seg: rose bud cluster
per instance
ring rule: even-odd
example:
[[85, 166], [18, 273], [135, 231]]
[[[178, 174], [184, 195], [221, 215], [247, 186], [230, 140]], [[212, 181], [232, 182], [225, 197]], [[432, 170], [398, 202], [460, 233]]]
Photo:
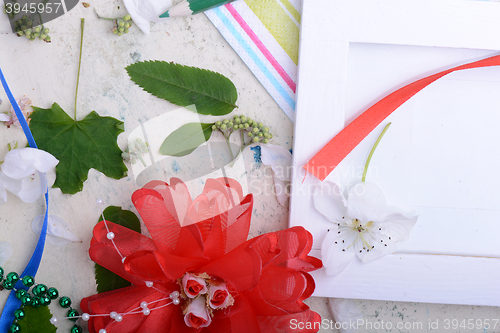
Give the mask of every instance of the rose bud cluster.
[[211, 322], [214, 315], [214, 311], [226, 308], [234, 304], [234, 299], [229, 292], [227, 284], [222, 280], [212, 277], [205, 273], [199, 274], [186, 273], [178, 282], [182, 287], [182, 295], [186, 300], [183, 305], [184, 320], [187, 326], [197, 328], [207, 327]]

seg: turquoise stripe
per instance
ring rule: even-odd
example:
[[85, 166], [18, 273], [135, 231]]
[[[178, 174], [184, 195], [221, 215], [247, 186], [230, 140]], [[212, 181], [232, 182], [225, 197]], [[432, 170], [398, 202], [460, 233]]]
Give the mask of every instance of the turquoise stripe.
[[224, 24], [229, 31], [242, 47], [270, 82], [291, 108], [295, 111], [295, 101], [287, 92], [283, 87], [273, 75], [267, 68], [257, 55], [252, 49], [246, 42], [242, 36], [235, 28], [229, 20], [223, 13], [220, 8], [211, 9]]

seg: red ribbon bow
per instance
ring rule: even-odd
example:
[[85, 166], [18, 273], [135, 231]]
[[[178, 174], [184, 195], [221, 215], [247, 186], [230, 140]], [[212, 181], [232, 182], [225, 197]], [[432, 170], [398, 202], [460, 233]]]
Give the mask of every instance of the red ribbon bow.
[[[184, 183], [176, 179], [171, 179], [171, 185], [161, 182], [151, 182], [133, 194], [132, 200], [149, 231], [151, 238], [110, 222], [100, 222], [95, 226], [89, 254], [92, 260], [133, 283], [133, 286], [95, 295], [82, 300], [81, 309], [90, 314], [89, 332], [94, 333], [103, 328], [109, 333], [146, 332], [187, 332], [291, 332], [291, 320], [313, 329], [293, 330], [293, 332], [316, 332], [320, 326], [320, 317], [302, 302], [311, 295], [315, 287], [313, 279], [307, 272], [315, 270], [322, 266], [321, 261], [308, 255], [312, 245], [312, 235], [300, 226], [263, 235], [247, 240], [253, 204], [252, 194], [243, 197], [240, 184], [231, 178], [208, 179], [202, 194], [193, 201]], [[222, 308], [209, 304], [211, 300], [216, 303], [226, 289], [232, 299], [221, 303]], [[182, 279], [187, 274], [184, 285], [192, 287], [197, 280], [201, 288], [191, 288], [192, 298], [185, 295]], [[174, 305], [168, 295], [175, 291], [180, 293], [180, 305]], [[141, 302], [148, 302], [149, 315], [133, 310], [140, 307]], [[105, 315], [114, 311], [124, 318], [119, 322]], [[107, 235], [110, 231], [114, 233], [113, 244]], [[200, 298], [207, 300], [206, 305], [200, 302]]]

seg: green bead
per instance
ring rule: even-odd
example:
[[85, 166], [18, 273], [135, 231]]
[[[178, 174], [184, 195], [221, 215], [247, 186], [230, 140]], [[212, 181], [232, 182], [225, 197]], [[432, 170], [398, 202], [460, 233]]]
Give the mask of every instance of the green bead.
[[16, 311], [15, 309], [14, 316], [16, 320], [21, 320], [25, 318], [25, 313], [23, 309], [17, 309]]
[[252, 141], [255, 143], [259, 142], [259, 137], [254, 137]]
[[60, 298], [59, 301], [60, 306], [64, 308], [67, 308], [71, 306], [71, 299], [69, 297], [65, 296], [64, 296]]
[[34, 295], [39, 296], [45, 295], [47, 293], [48, 289], [46, 285], [43, 284], [39, 284], [35, 286], [32, 291]]
[[21, 297], [21, 301], [24, 306], [31, 305], [32, 299], [28, 294], [26, 295]]
[[20, 299], [24, 296], [28, 294], [28, 292], [27, 291], [23, 289], [20, 289], [16, 291], [16, 298]]
[[59, 293], [57, 289], [52, 287], [48, 289], [47, 293], [50, 298], [51, 299], [53, 300], [58, 298], [59, 297]]
[[14, 288], [15, 283], [12, 283], [14, 282], [8, 280], [4, 280], [2, 285], [4, 289], [11, 290]]
[[34, 285], [34, 281], [35, 282], [33, 277], [29, 275], [27, 275], [23, 277], [22, 280], [23, 285], [29, 288], [30, 287]]
[[82, 333], [83, 331], [83, 329], [78, 325], [74, 325], [71, 329], [71, 331], [69, 332], [74, 333]]
[[16, 333], [21, 331], [21, 327], [16, 323], [13, 323], [10, 327], [9, 332], [12, 333]]
[[70, 309], [67, 313], [67, 316], [69, 320], [74, 322], [75, 321], [79, 318], [74, 318], [79, 316], [79, 312], [78, 311], [74, 309]]
[[41, 306], [41, 301], [40, 297], [36, 296], [33, 296], [31, 302], [31, 306], [35, 308], [37, 308]]
[[259, 129], [255, 127], [254, 127], [252, 131], [253, 131], [254, 135], [255, 134], [259, 133]]
[[6, 279], [7, 280], [11, 281], [12, 282], [15, 284], [19, 281], [19, 275], [15, 272], [11, 272], [7, 274]]
[[42, 296], [41, 298], [40, 296], [41, 305], [44, 306], [49, 306], [47, 305], [51, 304], [51, 300], [49, 296]]

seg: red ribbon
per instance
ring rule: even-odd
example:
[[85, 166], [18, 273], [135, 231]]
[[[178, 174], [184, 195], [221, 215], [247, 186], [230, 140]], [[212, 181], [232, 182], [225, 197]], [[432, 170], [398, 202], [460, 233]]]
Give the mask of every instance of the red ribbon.
[[428, 85], [446, 75], [455, 71], [500, 65], [500, 54], [478, 61], [455, 67], [421, 79], [409, 84], [390, 94], [372, 106], [354, 120], [338, 134], [313, 157], [304, 167], [307, 171], [311, 173], [319, 179], [323, 181], [334, 168], [373, 130], [387, 117], [409, 99]]

